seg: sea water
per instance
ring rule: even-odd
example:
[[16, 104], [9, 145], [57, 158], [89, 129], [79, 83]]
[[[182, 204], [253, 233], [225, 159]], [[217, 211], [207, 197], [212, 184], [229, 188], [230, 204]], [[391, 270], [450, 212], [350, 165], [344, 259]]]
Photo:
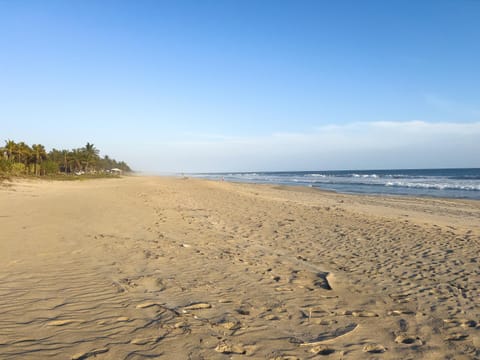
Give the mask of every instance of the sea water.
[[368, 170], [316, 171], [252, 172], [212, 173], [194, 174], [192, 176], [220, 180], [256, 183], [306, 186], [345, 193], [427, 196], [450, 198], [480, 199], [480, 168], [462, 168], [460, 169], [411, 169], [379, 170]]

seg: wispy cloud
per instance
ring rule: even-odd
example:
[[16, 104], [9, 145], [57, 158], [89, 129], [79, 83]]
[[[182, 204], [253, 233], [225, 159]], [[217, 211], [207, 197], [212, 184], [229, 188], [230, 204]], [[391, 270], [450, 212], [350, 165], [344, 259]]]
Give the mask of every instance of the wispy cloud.
[[385, 121], [383, 122], [360, 122], [341, 125], [332, 125], [320, 126], [308, 133], [275, 133], [267, 136], [247, 137], [237, 137], [203, 134], [195, 136], [191, 135], [183, 141], [173, 141], [149, 146], [144, 162], [137, 166], [149, 171], [175, 171], [179, 172], [212, 171], [285, 170], [394, 168], [451, 167], [480, 167], [478, 156], [480, 152], [480, 122], [468, 123], [433, 123], [421, 121], [395, 122]]

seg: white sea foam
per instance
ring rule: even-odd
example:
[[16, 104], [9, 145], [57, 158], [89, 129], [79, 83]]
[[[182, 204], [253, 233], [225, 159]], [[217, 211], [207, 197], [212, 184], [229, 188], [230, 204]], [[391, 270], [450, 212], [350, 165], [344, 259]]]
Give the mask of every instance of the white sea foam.
[[385, 186], [396, 187], [417, 188], [426, 189], [449, 190], [457, 190], [476, 191], [480, 191], [480, 184], [472, 184], [450, 183], [437, 183], [415, 182], [405, 182], [407, 181], [390, 182], [390, 181], [385, 183]]
[[391, 171], [362, 171], [314, 172], [288, 172], [236, 173], [192, 175], [212, 179], [253, 183], [279, 184], [311, 186], [343, 192], [378, 193], [392, 194], [440, 196], [480, 199], [480, 175], [476, 169], [443, 170], [438, 168], [437, 170], [405, 170], [401, 172]]
[[353, 173], [351, 176], [355, 178], [377, 178], [380, 177], [376, 174], [359, 174]]

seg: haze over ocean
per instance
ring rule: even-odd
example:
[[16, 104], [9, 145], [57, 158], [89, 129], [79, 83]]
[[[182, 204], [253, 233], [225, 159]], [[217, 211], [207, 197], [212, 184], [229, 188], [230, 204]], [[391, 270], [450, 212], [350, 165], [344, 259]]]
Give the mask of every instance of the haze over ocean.
[[480, 61], [480, 1], [466, 0], [385, 1], [381, 0], [303, 1], [109, 1], [25, 1], [0, 1], [0, 139], [44, 144], [48, 148], [75, 148], [91, 142], [116, 159], [123, 159], [136, 170], [146, 173], [304, 170], [426, 168], [479, 168], [480, 139], [480, 73], [477, 68]]

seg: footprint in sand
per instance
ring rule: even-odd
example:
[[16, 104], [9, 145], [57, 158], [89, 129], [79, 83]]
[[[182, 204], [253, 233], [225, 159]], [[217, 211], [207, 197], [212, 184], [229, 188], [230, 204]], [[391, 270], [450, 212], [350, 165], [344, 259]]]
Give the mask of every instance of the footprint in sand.
[[312, 291], [319, 288], [327, 290], [332, 290], [332, 289], [327, 279], [329, 273], [325, 272], [315, 272], [300, 270], [294, 270], [291, 274], [289, 282], [296, 285], [301, 288], [304, 288], [308, 290]]
[[235, 309], [236, 312], [241, 315], [246, 316], [250, 315], [250, 310], [244, 307], [240, 307], [242, 308]]
[[323, 355], [323, 356], [332, 354], [336, 351], [332, 348], [324, 345], [318, 345], [320, 346], [316, 346], [310, 349], [310, 352], [316, 355]]
[[416, 336], [412, 336], [404, 334], [400, 335], [399, 335], [395, 338], [395, 342], [400, 344], [415, 345], [421, 345], [424, 343], [423, 342], [420, 338]]
[[268, 314], [262, 317], [266, 320], [273, 321], [280, 320], [280, 319], [277, 315], [273, 314]]
[[326, 326], [334, 324], [336, 324], [338, 321], [334, 319], [314, 319], [316, 318], [310, 320], [315, 324]]
[[237, 319], [228, 317], [225, 317], [218, 321], [219, 322], [214, 323], [214, 326], [220, 327], [225, 329], [228, 330], [236, 330], [240, 328], [241, 328], [241, 323]]
[[226, 354], [245, 354], [245, 352], [246, 352], [242, 346], [236, 345], [229, 345], [225, 343], [221, 343], [216, 346], [215, 351]]
[[309, 319], [323, 317], [330, 315], [332, 314], [320, 307], [314, 306], [315, 307], [311, 307], [301, 310], [301, 315], [303, 318], [307, 318]]
[[162, 279], [154, 276], [144, 276], [146, 277], [142, 277], [137, 280], [139, 286], [141, 286], [144, 290], [144, 292], [158, 292], [166, 290], [166, 286]]
[[365, 352], [378, 354], [380, 353], [384, 353], [387, 349], [383, 345], [374, 343], [372, 343], [364, 346], [363, 351]]
[[358, 328], [358, 324], [353, 323], [346, 326], [335, 329], [333, 332], [328, 332], [321, 334], [316, 338], [310, 341], [300, 343], [300, 346], [314, 346], [321, 345], [326, 342], [329, 342], [333, 340], [336, 340], [347, 335], [351, 333]]
[[255, 345], [230, 344], [224, 341], [223, 341], [219, 343], [215, 349], [217, 352], [225, 354], [251, 355], [255, 350], [256, 349]]
[[477, 322], [473, 320], [463, 319], [461, 320], [460, 321], [460, 326], [464, 328], [475, 328], [477, 326]]

